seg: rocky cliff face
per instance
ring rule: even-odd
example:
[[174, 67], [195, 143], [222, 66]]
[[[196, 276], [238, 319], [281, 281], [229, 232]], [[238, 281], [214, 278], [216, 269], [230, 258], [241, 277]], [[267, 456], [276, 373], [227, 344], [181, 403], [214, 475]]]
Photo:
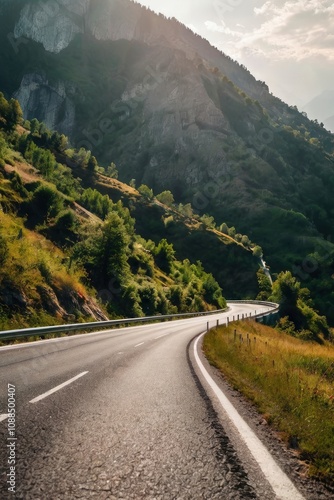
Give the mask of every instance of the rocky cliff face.
[[59, 80], [50, 84], [44, 73], [33, 73], [31, 74], [25, 74], [23, 78], [19, 89], [14, 93], [14, 97], [19, 100], [26, 119], [30, 120], [34, 118], [44, 122], [50, 129], [56, 129], [62, 133], [69, 136], [72, 134], [75, 123], [75, 107], [72, 98], [73, 93], [75, 90], [71, 84]]
[[140, 6], [128, 0], [62, 0], [53, 0], [36, 2], [30, 1], [24, 3], [14, 0], [13, 3], [20, 7], [13, 29], [14, 38], [19, 39], [23, 37], [41, 43], [46, 50], [53, 53], [58, 53], [68, 47], [78, 33], [92, 36], [98, 40], [124, 40], [141, 42], [151, 46], [160, 45], [183, 51], [189, 59], [194, 60], [199, 57], [210, 61], [244, 90], [254, 97], [259, 98], [263, 97], [264, 89], [245, 68], [239, 66], [179, 23], [168, 21], [164, 18], [148, 12]]
[[[76, 0], [71, 2], [51, 0], [47, 2], [26, 2], [16, 17], [13, 32], [16, 40], [24, 40], [23, 50], [38, 51], [38, 66], [34, 72], [24, 73], [19, 86], [14, 95], [20, 102], [26, 118], [36, 117], [41, 121], [69, 136], [74, 146], [92, 150], [103, 164], [116, 160], [123, 179], [128, 181], [134, 177], [140, 182], [151, 184], [157, 188], [188, 189], [208, 180], [217, 181], [232, 168], [221, 145], [228, 138], [238, 139], [221, 102], [222, 98], [243, 103], [243, 99], [232, 86], [221, 94], [217, 86], [222, 76], [231, 73], [255, 94], [263, 94], [263, 89], [248, 72], [231, 61], [180, 24], [148, 12], [137, 4], [128, 1], [108, 0]], [[259, 112], [254, 108], [250, 113], [255, 121], [259, 120]], [[245, 126], [250, 134], [254, 132], [254, 124], [250, 122]], [[245, 109], [245, 124], [250, 112]], [[215, 62], [219, 64], [213, 72]]]

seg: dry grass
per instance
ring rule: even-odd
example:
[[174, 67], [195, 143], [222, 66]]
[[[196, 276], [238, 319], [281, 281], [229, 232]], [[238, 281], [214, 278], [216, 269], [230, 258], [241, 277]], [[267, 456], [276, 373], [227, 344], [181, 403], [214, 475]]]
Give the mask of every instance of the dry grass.
[[[3, 269], [0, 270], [0, 283], [15, 284], [15, 288], [27, 297], [29, 302], [30, 326], [38, 326], [31, 312], [36, 308], [42, 314], [38, 287], [48, 285], [55, 290], [74, 291], [84, 298], [89, 294], [81, 282], [84, 275], [79, 268], [71, 269], [69, 260], [62, 251], [41, 235], [32, 231], [25, 229], [22, 220], [16, 217], [0, 212], [0, 233], [6, 240], [9, 251], [9, 256]], [[0, 329], [15, 328], [15, 318], [8, 319], [8, 314], [2, 313], [0, 308]], [[52, 316], [47, 315], [48, 322]]]
[[237, 322], [228, 327], [211, 330], [204, 339], [204, 351], [210, 362], [219, 368], [233, 386], [256, 404], [259, 410], [272, 425], [285, 437], [286, 441], [298, 448], [301, 458], [308, 462], [310, 475], [334, 482], [334, 346], [329, 344], [323, 345], [302, 341], [255, 322]]

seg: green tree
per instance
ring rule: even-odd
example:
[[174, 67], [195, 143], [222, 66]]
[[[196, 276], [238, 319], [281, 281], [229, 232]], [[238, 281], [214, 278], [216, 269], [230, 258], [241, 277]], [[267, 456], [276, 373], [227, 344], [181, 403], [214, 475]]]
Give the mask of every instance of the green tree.
[[172, 244], [169, 244], [166, 239], [162, 239], [159, 243], [155, 250], [155, 260], [160, 269], [169, 274], [172, 270], [173, 263], [175, 259], [175, 251]]
[[175, 285], [170, 288], [169, 293], [169, 299], [172, 304], [177, 307], [178, 311], [182, 311], [183, 309], [183, 292], [181, 286], [177, 285]]
[[126, 286], [122, 294], [122, 302], [124, 310], [126, 317], [139, 317], [143, 316], [143, 312], [140, 304], [141, 300], [139, 293], [138, 286], [134, 284], [129, 284], [131, 285]]
[[50, 217], [56, 217], [63, 208], [63, 197], [59, 194], [57, 190], [53, 188], [48, 186], [42, 185], [35, 191], [29, 204], [33, 211], [37, 216], [38, 219], [44, 221]]
[[219, 307], [224, 307], [226, 302], [222, 295], [222, 291], [219, 285], [215, 279], [211, 274], [207, 274], [204, 279], [203, 284], [204, 298], [207, 303], [215, 305]]
[[281, 317], [288, 316], [296, 325], [295, 320], [300, 321], [297, 305], [300, 289], [300, 284], [295, 277], [293, 277], [290, 271], [286, 271], [279, 274], [276, 280], [273, 285], [273, 294], [274, 300], [280, 304], [280, 313]]
[[30, 122], [30, 130], [32, 135], [39, 133], [40, 124], [38, 120], [35, 118], [33, 118]]
[[21, 124], [23, 115], [22, 110], [19, 103], [16, 99], [10, 99], [8, 102], [0, 91], [0, 127], [5, 129], [10, 130], [14, 129], [16, 125]]
[[253, 248], [253, 255], [258, 258], [262, 258], [263, 255], [263, 251], [261, 247], [257, 245]]
[[156, 198], [158, 201], [170, 207], [172, 206], [175, 200], [174, 201], [174, 197], [171, 191], [163, 191], [163, 192], [157, 195]]
[[94, 267], [100, 284], [107, 285], [112, 278], [114, 281], [114, 287], [121, 287], [125, 284], [130, 272], [130, 268], [128, 262], [128, 247], [130, 239], [123, 221], [117, 213], [111, 212], [102, 226], [100, 235], [95, 238], [95, 250]]
[[7, 144], [4, 138], [0, 135], [0, 159], [4, 159], [7, 149]]
[[222, 223], [220, 227], [220, 231], [225, 234], [228, 234], [228, 230], [229, 230], [227, 225], [226, 223]]
[[241, 242], [243, 246], [248, 247], [250, 244], [251, 243], [249, 237], [247, 235], [243, 235], [241, 239]]
[[150, 284], [146, 284], [139, 289], [139, 293], [141, 301], [141, 307], [146, 316], [151, 316], [156, 314], [158, 306], [159, 300], [158, 292], [155, 287]]
[[280, 314], [281, 320], [279, 324], [281, 328], [283, 324], [290, 325], [288, 329], [292, 331], [290, 323], [294, 324], [296, 334], [301, 336], [306, 339], [319, 340], [319, 334], [323, 334], [327, 338], [329, 335], [329, 331], [326, 318], [318, 314], [312, 307], [312, 302], [310, 299], [309, 289], [301, 288], [299, 281], [292, 275], [290, 271], [286, 271], [279, 274], [273, 285], [273, 299], [280, 304]]
[[235, 227], [232, 227], [228, 229], [228, 235], [232, 237], [233, 238], [234, 238], [236, 234], [236, 230]]
[[260, 290], [258, 296], [257, 295], [257, 300], [268, 300], [268, 299], [272, 293], [272, 287], [271, 283], [269, 279], [265, 273], [263, 268], [260, 268], [257, 273], [257, 277], [259, 289]]
[[9, 104], [9, 111], [7, 119], [7, 124], [8, 128], [12, 129], [17, 125], [22, 123], [23, 113], [21, 107], [19, 103], [16, 99], [10, 99]]
[[193, 217], [193, 211], [192, 207], [190, 203], [188, 203], [183, 206], [182, 214], [185, 216], [190, 218]]
[[96, 156], [90, 155], [87, 164], [87, 169], [92, 172], [95, 172], [98, 166], [98, 163], [95, 157]]
[[9, 111], [9, 107], [8, 102], [5, 98], [3, 94], [3, 93], [0, 92], [0, 124], [1, 128], [6, 128], [7, 124], [7, 118]]
[[116, 167], [115, 163], [112, 162], [109, 166], [105, 168], [105, 175], [106, 175], [111, 178], [118, 179], [119, 172], [118, 171]]
[[72, 210], [67, 210], [59, 215], [56, 222], [56, 226], [59, 231], [64, 232], [75, 230], [74, 229], [78, 221], [77, 217], [76, 216]]
[[153, 191], [153, 190], [146, 185], [142, 184], [138, 189], [139, 193], [146, 199], [148, 200], [152, 200], [154, 196]]
[[214, 217], [207, 214], [204, 214], [204, 215], [200, 217], [200, 221], [207, 227], [212, 229], [213, 228], [215, 227], [215, 222]]

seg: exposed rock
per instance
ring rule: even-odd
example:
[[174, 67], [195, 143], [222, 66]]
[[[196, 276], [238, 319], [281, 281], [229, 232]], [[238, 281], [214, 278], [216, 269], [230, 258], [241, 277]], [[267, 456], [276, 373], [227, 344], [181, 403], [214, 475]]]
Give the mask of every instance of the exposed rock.
[[67, 47], [78, 33], [83, 33], [92, 36], [99, 40], [125, 40], [142, 42], [153, 47], [161, 44], [185, 53], [188, 58], [194, 61], [209, 60], [218, 67], [248, 94], [260, 99], [269, 90], [262, 85], [244, 68], [237, 65], [208, 43], [178, 23], [168, 24], [162, 16], [151, 17], [147, 16], [145, 10], [139, 5], [128, 0], [49, 0], [45, 2], [27, 2], [20, 12], [19, 18], [14, 29], [14, 34], [16, 38], [24, 37], [42, 43], [47, 51], [58, 53]]
[[86, 318], [93, 318], [98, 321], [108, 320], [108, 318], [90, 296], [85, 297], [81, 295], [73, 289], [68, 288], [54, 291], [51, 287], [45, 284], [36, 286], [36, 292], [38, 293], [39, 301], [35, 295], [33, 298], [27, 296], [25, 292], [12, 283], [5, 279], [0, 285], [0, 305], [7, 307], [12, 311], [19, 310], [24, 314], [30, 306], [43, 309], [52, 316], [59, 317], [67, 321], [75, 320], [79, 316]]
[[36, 118], [43, 122], [51, 129], [57, 128], [60, 132], [66, 135], [71, 134], [74, 126], [75, 118], [75, 108], [71, 96], [74, 91], [73, 85], [60, 82], [51, 85], [43, 74], [32, 73], [24, 76], [19, 89], [15, 92], [14, 97], [19, 100], [26, 119]]
[[85, 317], [93, 317], [95, 320], [100, 321], [108, 320], [108, 318], [98, 306], [91, 297], [81, 295], [80, 293], [73, 289], [67, 287], [63, 287], [60, 289], [55, 290], [58, 300], [61, 306], [65, 309], [67, 314], [70, 314], [76, 316], [81, 315]]
[[90, 0], [78, 0], [69, 2], [66, 0], [51, 0], [46, 3], [40, 2], [29, 2], [22, 8], [20, 17], [15, 27], [14, 34], [15, 38], [26, 37], [38, 42], [42, 43], [45, 49], [51, 52], [57, 53], [67, 47], [77, 33], [83, 32], [83, 20], [82, 15], [88, 8]]
[[9, 281], [5, 280], [0, 284], [0, 303], [12, 309], [17, 308], [22, 309], [26, 309], [29, 304], [29, 300], [25, 293], [21, 290], [13, 283]]
[[60, 306], [58, 299], [52, 288], [46, 285], [40, 285], [36, 287], [36, 289], [40, 296], [43, 308], [50, 314], [64, 318], [66, 318], [68, 315], [64, 308]]

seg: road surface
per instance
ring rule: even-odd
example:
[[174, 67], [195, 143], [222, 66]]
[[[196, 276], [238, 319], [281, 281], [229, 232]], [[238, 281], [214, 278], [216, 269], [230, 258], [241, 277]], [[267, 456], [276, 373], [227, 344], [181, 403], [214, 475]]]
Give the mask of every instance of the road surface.
[[228, 313], [89, 334], [0, 348], [0, 447], [1, 469], [0, 498], [31, 499], [162, 499], [220, 499], [301, 500], [306, 497], [299, 492], [248, 427], [219, 392], [217, 374], [213, 379], [207, 374], [211, 371], [201, 353], [199, 334], [206, 330], [207, 322], [212, 326], [234, 316], [269, 308], [247, 304], [232, 305]]

